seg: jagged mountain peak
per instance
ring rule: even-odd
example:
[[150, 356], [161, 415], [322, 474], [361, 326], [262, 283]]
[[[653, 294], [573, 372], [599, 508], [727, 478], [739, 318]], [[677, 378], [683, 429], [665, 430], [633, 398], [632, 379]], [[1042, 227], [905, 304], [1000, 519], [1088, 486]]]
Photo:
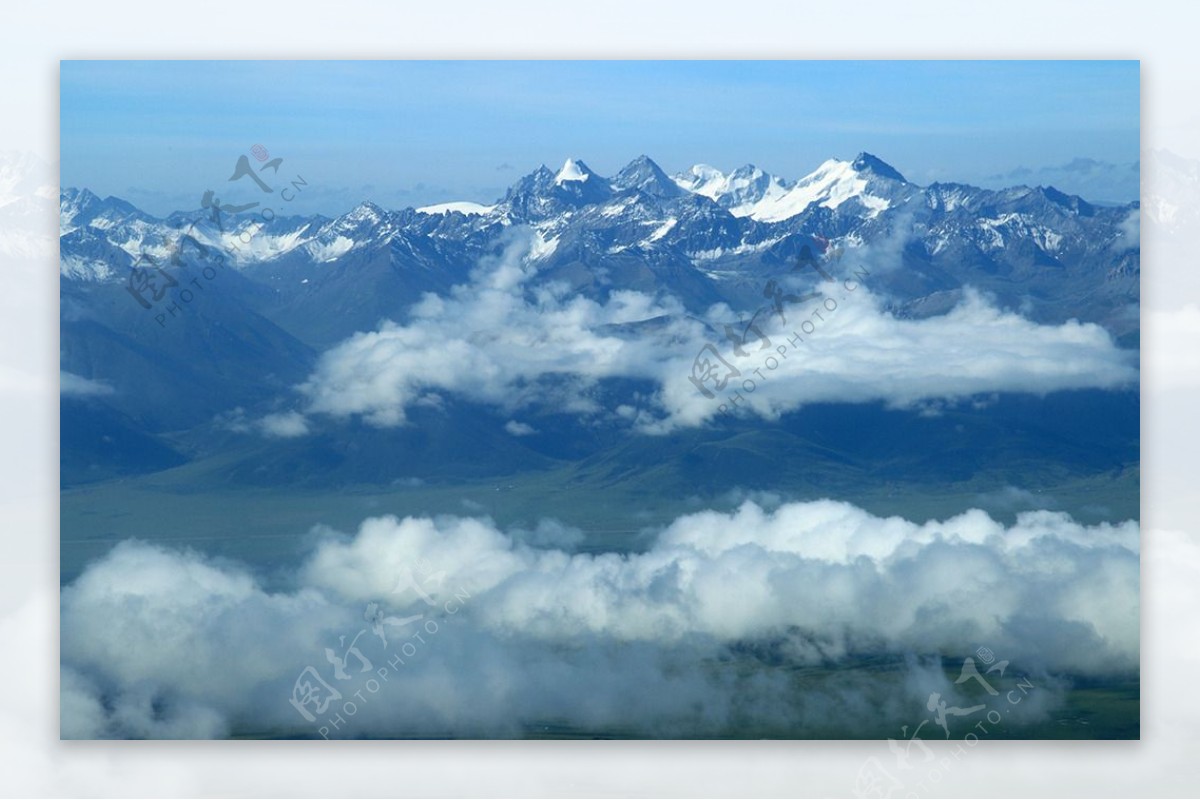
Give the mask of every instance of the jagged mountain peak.
[[595, 177], [595, 173], [581, 160], [569, 157], [555, 176], [554, 184], [560, 186], [565, 183], [578, 182], [585, 182]]
[[779, 222], [798, 215], [815, 206], [835, 210], [852, 200], [851, 207], [864, 209], [868, 218], [872, 218], [890, 207], [894, 194], [904, 191], [895, 188], [893, 182], [908, 184], [900, 173], [870, 153], [860, 153], [852, 162], [831, 157], [794, 184], [781, 186], [785, 191], [765, 192], [762, 199], [740, 209], [741, 213], [763, 222]]
[[[1048, 188], [981, 189], [961, 184], [937, 184], [926, 189], [887, 176], [891, 168], [866, 154], [852, 160], [830, 159], [800, 181], [787, 182], [750, 163], [726, 173], [700, 164], [675, 177], [686, 185], [667, 198], [647, 190], [671, 181], [649, 157], [636, 158], [609, 180], [571, 158], [571, 169], [589, 177], [555, 183], [556, 172], [542, 166], [517, 182], [502, 203], [461, 213], [393, 212], [366, 201], [340, 217], [283, 219], [254, 232], [249, 247], [238, 241], [231, 263], [249, 280], [269, 282], [272, 291], [297, 302], [296, 320], [326, 307], [339, 309], [325, 321], [330, 339], [372, 326], [424, 291], [442, 292], [467, 279], [480, 254], [490, 251], [500, 230], [526, 225], [536, 239], [528, 257], [538, 263], [539, 280], [564, 282], [591, 298], [616, 290], [667, 291], [697, 310], [725, 301], [733, 307], [762, 302], [762, 279], [785, 266], [817, 238], [872, 245], [899, 223], [915, 230], [894, 290], [913, 300], [957, 288], [954, 276], [1002, 293], [1015, 275], [1041, 288], [1064, 278], [1092, 290], [1091, 278], [1112, 267], [1110, 251], [1091, 244], [1116, 240], [1128, 218], [1129, 209], [1094, 206]], [[61, 274], [66, 281], [115, 284], [128, 278], [130, 264], [144, 247], [158, 248], [187, 227], [187, 219], [123, 216], [86, 190], [62, 191]], [[1119, 292], [1136, 292], [1136, 280], [1107, 285], [1100, 300], [1063, 308], [1073, 314], [1106, 321]], [[234, 245], [237, 229], [212, 227], [202, 219], [198, 235], [207, 246]], [[1123, 275], [1133, 275], [1139, 254], [1133, 249], [1120, 265]], [[70, 217], [81, 202], [90, 208], [76, 220]], [[359, 287], [366, 274], [379, 283]], [[348, 307], [362, 310], [336, 319]]]
[[355, 206], [352, 210], [322, 226], [322, 235], [350, 235], [354, 237], [376, 236], [376, 230], [385, 232], [392, 227], [389, 223], [393, 217], [392, 213], [384, 209], [372, 201], [364, 201]]
[[719, 169], [709, 164], [700, 163], [694, 165], [684, 172], [680, 173], [675, 176], [676, 180], [691, 179], [700, 179], [705, 180], [725, 177], [723, 172]]
[[350, 215], [365, 216], [375, 215], [380, 216], [387, 213], [383, 208], [374, 202], [369, 200], [364, 200], [357, 205], [349, 213]]
[[645, 154], [641, 154], [628, 163], [624, 169], [637, 168], [647, 168], [662, 171], [658, 164], [652, 158]]
[[101, 227], [116, 228], [123, 227], [126, 223], [137, 224], [158, 222], [156, 218], [142, 211], [132, 204], [115, 196], [109, 196], [102, 199], [90, 190], [68, 188], [60, 191], [59, 213], [60, 231], [66, 232], [82, 226], [97, 225]]
[[388, 218], [389, 212], [377, 204], [371, 201], [362, 201], [348, 212], [334, 220], [333, 224], [339, 228], [345, 229], [371, 227], [379, 224]]
[[728, 177], [732, 179], [735, 178], [756, 179], [767, 174], [765, 172], [753, 164], [748, 163], [734, 170]]
[[676, 197], [685, 191], [663, 171], [660, 166], [646, 155], [640, 155], [624, 167], [611, 181], [613, 187], [622, 190], [635, 189], [656, 197]]
[[67, 187], [62, 189], [60, 194], [63, 202], [73, 202], [77, 203], [92, 202], [99, 202], [100, 198], [88, 188], [83, 188]]
[[674, 182], [683, 190], [709, 198], [736, 216], [752, 216], [754, 207], [765, 200], [771, 200], [785, 193], [790, 186], [788, 182], [751, 164], [746, 164], [727, 174], [716, 168], [705, 164], [698, 164], [675, 176]]
[[548, 190], [554, 201], [564, 203], [573, 207], [606, 201], [612, 194], [612, 187], [609, 181], [597, 174], [580, 159], [568, 158], [561, 169], [555, 174], [552, 187], [538, 187], [543, 194]]
[[896, 169], [876, 156], [865, 151], [859, 153], [851, 164], [852, 168], [858, 173], [870, 173], [876, 176], [907, 183], [907, 179]]
[[506, 199], [522, 194], [542, 190], [554, 185], [555, 173], [542, 163], [534, 170], [521, 178], [508, 188], [506, 195]]
[[715, 199], [723, 192], [727, 179], [725, 173], [716, 167], [706, 164], [696, 164], [687, 170], [675, 175], [672, 179], [677, 186], [684, 191]]

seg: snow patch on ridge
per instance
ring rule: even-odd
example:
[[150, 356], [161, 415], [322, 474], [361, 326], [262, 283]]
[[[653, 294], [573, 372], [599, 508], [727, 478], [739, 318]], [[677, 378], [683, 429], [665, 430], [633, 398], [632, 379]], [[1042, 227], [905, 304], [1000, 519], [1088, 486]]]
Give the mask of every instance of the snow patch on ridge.
[[332, 261], [340, 257], [353, 248], [355, 241], [349, 238], [340, 235], [328, 243], [323, 243], [316, 241], [309, 242], [306, 246], [307, 252], [312, 256], [314, 260], [323, 263]]
[[868, 218], [873, 217], [890, 207], [888, 200], [866, 193], [867, 181], [854, 168], [852, 162], [829, 159], [815, 171], [801, 180], [790, 190], [774, 197], [766, 196], [741, 214], [763, 222], [775, 222], [784, 220], [801, 213], [814, 204], [831, 209], [835, 209], [852, 198], [857, 198], [868, 210]]

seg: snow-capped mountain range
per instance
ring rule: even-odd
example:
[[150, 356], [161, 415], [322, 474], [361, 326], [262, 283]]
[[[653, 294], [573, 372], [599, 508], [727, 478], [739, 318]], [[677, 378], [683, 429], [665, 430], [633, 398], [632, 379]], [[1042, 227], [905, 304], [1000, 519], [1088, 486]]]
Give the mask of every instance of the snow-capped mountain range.
[[[183, 463], [172, 436], [186, 431], [191, 455], [241, 445], [242, 414], [277, 420], [330, 351], [372, 332], [477, 298], [474, 317], [420, 342], [438, 385], [442, 368], [469, 381], [471, 349], [464, 343], [439, 360], [436, 341], [492, 342], [504, 329], [488, 330], [486, 303], [518, 304], [527, 323], [543, 306], [568, 319], [573, 297], [610, 309], [638, 297], [629, 314], [596, 322], [596, 334], [668, 347], [676, 325], [702, 324], [720, 342], [719, 327], [750, 318], [782, 290], [802, 296], [823, 279], [818, 270], [796, 268], [818, 258], [837, 279], [853, 268], [887, 316], [914, 318], [940, 317], [974, 295], [1042, 326], [1075, 319], [1100, 323], [1125, 348], [1137, 347], [1140, 262], [1139, 205], [1098, 206], [1050, 187], [1014, 187], [995, 191], [950, 182], [921, 187], [875, 156], [864, 153], [850, 160], [829, 160], [793, 181], [747, 166], [728, 173], [701, 164], [672, 177], [645, 155], [604, 177], [577, 159], [531, 171], [489, 205], [454, 202], [392, 211], [366, 202], [337, 217], [213, 215], [207, 209], [155, 217], [116, 197], [101, 198], [87, 189], [64, 189], [60, 194], [61, 367], [89, 392], [64, 396], [64, 427], [103, 451], [116, 441], [130, 461], [93, 472], [110, 457], [86, 448], [69, 460], [72, 483]], [[527, 437], [515, 438], [476, 405], [444, 389], [408, 409], [438, 428], [457, 445], [424, 450], [406, 437], [406, 446], [426, 460], [465, 469], [486, 439], [496, 469], [563, 457], [572, 446], [610, 435], [563, 414], [570, 373], [520, 390], [539, 415], [538, 429], [559, 429], [534, 456]], [[282, 455], [273, 449], [241, 460], [228, 479], [287, 481], [298, 463], [354, 466], [346, 480], [373, 480], [397, 467], [376, 433], [356, 425], [329, 429]], [[653, 389], [635, 372], [597, 385], [591, 402], [626, 410]], [[522, 346], [535, 350], [555, 335], [552, 327], [537, 327]], [[521, 265], [519, 278], [503, 277], [513, 252]], [[695, 341], [679, 342], [679, 360], [695, 356]]]
[[[329, 325], [328, 337], [344, 336], [398, 315], [425, 291], [441, 292], [462, 281], [507, 230], [528, 229], [539, 280], [562, 281], [586, 296], [603, 296], [620, 288], [673, 294], [696, 312], [721, 301], [742, 309], [760, 304], [763, 284], [789, 270], [806, 246], [813, 253], [834, 245], [867, 248], [878, 272], [877, 286], [908, 314], [941, 313], [966, 285], [994, 293], [1002, 301], [1044, 322], [1076, 317], [1104, 323], [1120, 336], [1136, 327], [1125, 308], [1139, 292], [1138, 204], [1104, 208], [1046, 186], [988, 190], [950, 182], [918, 187], [878, 157], [863, 152], [851, 160], [830, 159], [799, 180], [788, 180], [748, 165], [727, 173], [702, 164], [670, 177], [650, 158], [640, 155], [612, 177], [600, 176], [579, 159], [568, 159], [558, 171], [542, 166], [522, 178], [492, 205], [456, 202], [392, 211], [367, 202], [336, 218], [226, 216], [219, 226], [206, 210], [156, 218], [117, 198], [102, 199], [86, 189], [65, 189], [61, 195], [61, 273], [69, 282], [123, 283], [138, 260], [163, 258], [182, 232], [216, 250], [248, 280], [268, 292], [275, 313]], [[344, 310], [329, 320], [330, 307]]]
[[735, 216], [766, 222], [782, 221], [802, 213], [813, 204], [833, 209], [849, 200], [857, 200], [867, 215], [872, 217], [890, 207], [886, 197], [872, 192], [872, 188], [880, 188], [885, 195], [888, 187], [879, 185], [877, 178], [881, 177], [906, 184], [902, 175], [873, 156], [863, 153], [852, 162], [829, 159], [808, 176], [793, 182], [771, 175], [752, 165], [746, 165], [726, 175], [709, 165], [697, 165], [673, 178], [682, 189], [711, 198]]

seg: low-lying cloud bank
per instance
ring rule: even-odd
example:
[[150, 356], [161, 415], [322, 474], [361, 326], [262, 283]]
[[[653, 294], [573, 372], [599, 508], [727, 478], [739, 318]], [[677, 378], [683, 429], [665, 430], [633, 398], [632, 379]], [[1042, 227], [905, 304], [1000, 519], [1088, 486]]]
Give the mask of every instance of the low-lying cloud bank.
[[65, 738], [273, 736], [516, 736], [567, 731], [612, 735], [689, 736], [885, 736], [925, 719], [930, 692], [962, 707], [972, 702], [935, 659], [959, 660], [984, 646], [1011, 663], [1003, 682], [1034, 674], [1040, 690], [1014, 709], [1016, 723], [1038, 720], [1060, 700], [1061, 675], [1122, 675], [1138, 671], [1138, 526], [1134, 522], [1086, 527], [1057, 512], [1028, 512], [1008, 529], [979, 511], [920, 525], [832, 501], [786, 504], [769, 513], [749, 500], [733, 513], [704, 512], [678, 518], [641, 554], [571, 553], [579, 533], [551, 523], [510, 536], [485, 519], [452, 517], [367, 519], [353, 537], [329, 533], [300, 567], [270, 587], [238, 566], [133, 541], [122, 543], [65, 589], [62, 596], [62, 733]]
[[[301, 390], [304, 413], [362, 417], [380, 427], [404, 424], [409, 407], [438, 401], [439, 393], [450, 392], [513, 412], [547, 400], [547, 380], [555, 383], [557, 411], [620, 416], [650, 434], [704, 424], [724, 412], [757, 414], [769, 418], [814, 402], [883, 402], [906, 408], [930, 399], [954, 399], [995, 392], [1044, 393], [1069, 389], [1122, 387], [1138, 380], [1133, 355], [1116, 347], [1109, 334], [1096, 324], [1040, 325], [996, 307], [973, 291], [948, 314], [920, 320], [896, 318], [870, 290], [870, 273], [888, 268], [890, 255], [866, 247], [854, 250], [835, 268], [836, 280], [811, 285], [816, 271], [779, 283], [762, 313], [725, 328], [740, 316], [721, 304], [710, 309], [703, 320], [689, 317], [677, 298], [620, 290], [603, 303], [570, 293], [565, 286], [531, 286], [536, 269], [528, 238], [515, 234], [502, 255], [482, 262], [469, 283], [454, 287], [448, 297], [428, 295], [416, 305], [405, 323], [387, 322], [376, 331], [360, 333], [326, 352]], [[607, 377], [652, 380], [658, 391], [616, 411], [600, 407], [593, 398], [596, 384]], [[794, 303], [815, 290], [819, 295]]]

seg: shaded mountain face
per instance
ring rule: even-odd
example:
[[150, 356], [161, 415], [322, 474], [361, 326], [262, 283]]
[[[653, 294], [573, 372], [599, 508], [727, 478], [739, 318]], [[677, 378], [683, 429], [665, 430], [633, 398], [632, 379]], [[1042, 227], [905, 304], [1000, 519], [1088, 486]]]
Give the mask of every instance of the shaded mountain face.
[[636, 190], [644, 194], [661, 198], [674, 198], [682, 195], [685, 190], [679, 186], [654, 162], [648, 156], [642, 155], [623, 168], [611, 181], [611, 186], [618, 190]]
[[[579, 159], [568, 159], [557, 172], [542, 166], [520, 179], [492, 206], [448, 203], [422, 210], [388, 210], [367, 202], [338, 217], [278, 217], [268, 221], [196, 212], [156, 218], [117, 198], [100, 198], [84, 188], [61, 192], [62, 370], [122, 387], [119, 392], [63, 407], [64, 418], [85, 408], [79, 430], [134, 429], [175, 439], [141, 443], [121, 468], [173, 463], [182, 440], [193, 453], [218, 446], [214, 425], [237, 408], [265, 414], [310, 373], [319, 353], [386, 320], [405, 321], [425, 295], [448, 296], [485, 262], [498, 257], [519, 230], [533, 239], [526, 293], [548, 288], [604, 302], [624, 289], [677, 299], [686, 315], [701, 315], [717, 303], [750, 314], [764, 304], [764, 289], [831, 248], [856, 249], [870, 270], [871, 291], [886, 298], [892, 314], [918, 318], [946, 313], [970, 286], [1038, 323], [1060, 323], [1073, 318], [1102, 324], [1122, 342], [1137, 342], [1140, 252], [1136, 237], [1139, 205], [1099, 206], [1047, 186], [988, 190], [960, 184], [915, 185], [882, 160], [866, 152], [849, 161], [831, 159], [796, 181], [747, 165], [727, 174], [703, 164], [671, 177], [647, 156], [640, 156], [610, 178], [599, 175]], [[511, 437], [496, 445], [497, 463], [538, 463], [559, 453], [530, 452], [534, 439], [519, 444]], [[95, 474], [95, 442], [70, 475]], [[478, 408], [462, 410], [463, 420], [480, 415]], [[325, 442], [332, 452], [348, 444]], [[373, 437], [358, 432], [365, 448]]]

